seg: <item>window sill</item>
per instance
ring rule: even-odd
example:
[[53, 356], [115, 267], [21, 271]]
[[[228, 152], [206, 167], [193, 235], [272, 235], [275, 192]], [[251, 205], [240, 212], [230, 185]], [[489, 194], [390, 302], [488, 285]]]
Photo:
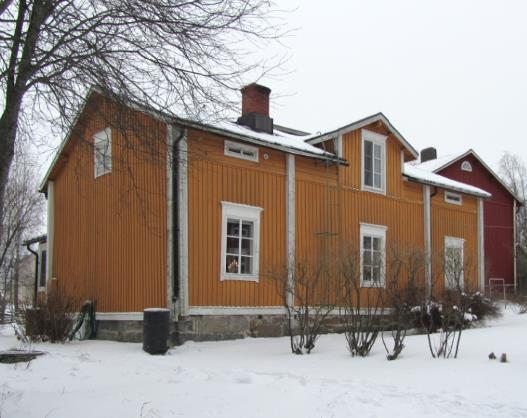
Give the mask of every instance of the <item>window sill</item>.
[[259, 276], [257, 275], [249, 275], [235, 274], [223, 273], [220, 279], [222, 281], [246, 281], [259, 282]]
[[377, 283], [362, 281], [361, 280], [360, 287], [363, 288], [385, 288], [385, 283], [384, 281]]
[[371, 187], [363, 185], [362, 186], [361, 190], [363, 191], [375, 193], [383, 195], [386, 195], [386, 191], [383, 189], [378, 189]]

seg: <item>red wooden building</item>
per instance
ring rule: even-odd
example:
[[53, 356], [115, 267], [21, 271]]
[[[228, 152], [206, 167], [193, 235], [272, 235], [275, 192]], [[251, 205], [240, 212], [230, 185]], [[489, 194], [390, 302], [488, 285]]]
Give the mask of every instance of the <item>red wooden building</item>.
[[[485, 200], [484, 205], [484, 238], [485, 260], [485, 289], [492, 292], [516, 291], [517, 284], [516, 263], [516, 232], [514, 220], [517, 206], [522, 203], [518, 198], [496, 173], [471, 149], [462, 153], [437, 158], [436, 148], [427, 148], [421, 152], [421, 162], [415, 164], [421, 169], [435, 173], [451, 179], [475, 186], [492, 194], [492, 198]], [[452, 196], [453, 200], [458, 197]]]

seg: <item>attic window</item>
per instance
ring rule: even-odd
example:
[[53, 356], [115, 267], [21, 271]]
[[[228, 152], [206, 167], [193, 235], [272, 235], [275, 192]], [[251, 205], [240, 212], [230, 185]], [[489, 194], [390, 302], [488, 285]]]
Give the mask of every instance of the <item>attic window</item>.
[[462, 196], [459, 194], [445, 191], [444, 195], [445, 201], [445, 202], [458, 205], [462, 205]]
[[225, 141], [224, 146], [224, 154], [232, 157], [239, 158], [255, 162], [258, 162], [258, 148], [230, 141]]
[[472, 167], [469, 161], [463, 161], [463, 163], [461, 165], [461, 170], [463, 171], [472, 172]]
[[95, 178], [96, 178], [112, 171], [112, 153], [111, 128], [107, 128], [102, 131], [98, 132], [93, 136], [94, 142], [94, 164]]

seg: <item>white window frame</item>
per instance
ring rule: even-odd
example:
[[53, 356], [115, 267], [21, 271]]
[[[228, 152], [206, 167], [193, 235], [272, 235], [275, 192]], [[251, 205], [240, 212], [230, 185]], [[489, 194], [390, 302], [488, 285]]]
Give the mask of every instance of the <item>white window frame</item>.
[[444, 194], [444, 199], [446, 203], [448, 203], [457, 205], [461, 206], [462, 204], [462, 195], [460, 194], [447, 191], [445, 191]]
[[[386, 144], [387, 136], [383, 135], [362, 128], [361, 133], [361, 180], [362, 190], [384, 194], [386, 194], [386, 157]], [[381, 187], [379, 188], [365, 184], [365, 166], [364, 162], [365, 150], [365, 142], [367, 141], [371, 142], [375, 145], [379, 145], [381, 149]], [[374, 171], [372, 175], [373, 184], [375, 183], [374, 178]]]
[[[252, 206], [222, 201], [222, 224], [221, 247], [221, 267], [220, 280], [232, 280], [259, 281], [259, 258], [260, 236], [260, 219], [263, 208]], [[254, 223], [253, 250], [253, 270], [252, 274], [233, 273], [226, 272], [227, 228], [227, 222], [228, 218], [236, 218], [242, 221], [250, 221]]]
[[[225, 140], [224, 143], [224, 155], [232, 157], [242, 159], [254, 162], [259, 162], [259, 152], [258, 147], [248, 146], [250, 145], [243, 144], [236, 142]], [[239, 153], [231, 151], [232, 148], [236, 148], [241, 149]], [[245, 153], [251, 153], [254, 155], [248, 155]]]
[[[461, 261], [463, 269], [460, 279], [460, 283], [459, 284], [461, 288], [464, 288], [464, 245], [465, 241], [463, 238], [448, 236], [444, 236], [444, 260], [445, 266], [447, 263], [447, 250], [450, 248], [461, 248]], [[444, 274], [445, 286], [446, 289], [456, 289], [455, 284], [451, 283], [451, 280], [447, 277], [447, 273], [445, 270]]]
[[[40, 243], [37, 250], [38, 254], [38, 268], [37, 275], [38, 291], [46, 291], [47, 279], [46, 277], [47, 275], [46, 271], [44, 271], [44, 283], [43, 287], [41, 284], [42, 266], [42, 262], [45, 258], [46, 267], [47, 269], [47, 243]], [[45, 257], [42, 256], [45, 254]]]
[[[111, 128], [107, 126], [104, 130], [96, 132], [93, 136], [94, 162], [94, 177], [97, 178], [106, 174], [111, 173], [112, 169], [112, 135]], [[100, 153], [99, 148], [102, 146], [106, 152]], [[103, 144], [107, 144], [106, 148]]]
[[[387, 228], [386, 226], [361, 223], [360, 226], [360, 283], [361, 287], [385, 287], [386, 277], [386, 234]], [[377, 238], [381, 238], [382, 242], [382, 255], [381, 278], [379, 282], [375, 282], [368, 280], [364, 280], [363, 275], [363, 256], [364, 252], [363, 243], [363, 238], [366, 236]]]
[[461, 170], [464, 171], [468, 172], [472, 172], [472, 166], [470, 162], [468, 161], [463, 161], [461, 165]]

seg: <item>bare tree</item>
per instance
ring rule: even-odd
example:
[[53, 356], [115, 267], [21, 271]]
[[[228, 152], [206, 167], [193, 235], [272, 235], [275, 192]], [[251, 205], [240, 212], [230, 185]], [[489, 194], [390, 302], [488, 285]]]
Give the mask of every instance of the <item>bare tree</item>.
[[[505, 152], [499, 162], [499, 172], [506, 183], [521, 201], [522, 205], [517, 208], [516, 218], [517, 234], [516, 240], [518, 276], [519, 276], [520, 287], [527, 285], [527, 192], [527, 167], [519, 156]], [[519, 290], [525, 291], [524, 288]]]
[[192, 0], [186, 1], [164, 0], [1, 0], [0, 5], [0, 81], [3, 101], [0, 119], [0, 214], [2, 210], [9, 169], [14, 156], [16, 143], [23, 136], [36, 136], [35, 121], [47, 121], [63, 132], [70, 128], [89, 87], [95, 85], [120, 104], [135, 103], [159, 110], [169, 111], [176, 105], [185, 114], [200, 118], [206, 115], [217, 115], [230, 104], [228, 91], [238, 89], [244, 76], [256, 78], [274, 66], [260, 60], [255, 64], [247, 64], [243, 46], [248, 45], [254, 52], [263, 49], [262, 42], [275, 39], [283, 32], [283, 25], [270, 2], [265, 0]]
[[35, 174], [31, 166], [21, 161], [16, 161], [9, 177], [5, 195], [5, 209], [0, 220], [4, 232], [0, 240], [0, 319], [5, 311], [6, 304], [10, 302], [14, 305], [18, 303], [17, 281], [19, 277], [21, 243], [41, 225], [43, 209], [43, 197], [35, 193], [36, 185]]
[[275, 281], [287, 315], [286, 320], [286, 325], [290, 340], [291, 351], [295, 354], [309, 354], [313, 349], [321, 333], [325, 332], [327, 321], [335, 311], [338, 299], [335, 290], [337, 289], [334, 262], [325, 255], [316, 257], [310, 261], [304, 260], [297, 262], [291, 277], [288, 266], [276, 269], [268, 274]]

